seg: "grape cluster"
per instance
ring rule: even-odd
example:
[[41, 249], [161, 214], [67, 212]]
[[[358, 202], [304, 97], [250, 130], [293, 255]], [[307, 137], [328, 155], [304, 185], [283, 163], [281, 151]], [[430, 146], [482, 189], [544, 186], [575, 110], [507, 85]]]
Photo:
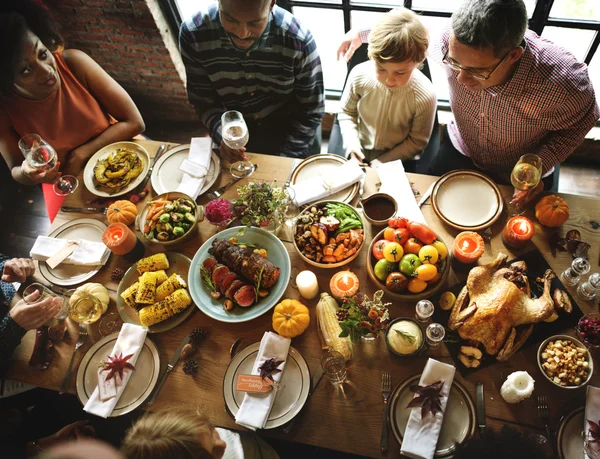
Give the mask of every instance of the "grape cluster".
[[578, 332], [582, 339], [592, 345], [596, 346], [600, 345], [600, 317], [585, 317], [581, 318], [578, 324]]

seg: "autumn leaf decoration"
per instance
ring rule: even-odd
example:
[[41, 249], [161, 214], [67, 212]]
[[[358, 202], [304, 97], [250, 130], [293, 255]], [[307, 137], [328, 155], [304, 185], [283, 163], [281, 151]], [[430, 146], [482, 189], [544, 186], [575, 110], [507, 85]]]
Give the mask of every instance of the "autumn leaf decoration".
[[441, 390], [444, 384], [444, 381], [438, 381], [427, 386], [421, 386], [417, 384], [412, 384], [409, 389], [417, 394], [405, 408], [421, 407], [421, 419], [424, 419], [430, 412], [434, 417], [437, 412], [443, 412], [440, 401], [441, 397]]
[[259, 367], [260, 375], [263, 380], [268, 377], [274, 383], [273, 374], [281, 372], [283, 370], [278, 369], [279, 365], [280, 365], [285, 361], [281, 360], [276, 360], [275, 357], [267, 360]]
[[587, 421], [589, 425], [589, 435], [591, 438], [591, 440], [588, 440], [588, 443], [596, 443], [600, 441], [600, 421], [599, 419], [598, 423], [588, 420]]
[[123, 373], [125, 369], [135, 370], [135, 367], [127, 361], [134, 355], [130, 354], [124, 357], [121, 352], [117, 355], [113, 356], [108, 356], [108, 361], [102, 362], [101, 365], [103, 367], [102, 372], [109, 371], [106, 381], [112, 379], [117, 373], [122, 381], [123, 378]]

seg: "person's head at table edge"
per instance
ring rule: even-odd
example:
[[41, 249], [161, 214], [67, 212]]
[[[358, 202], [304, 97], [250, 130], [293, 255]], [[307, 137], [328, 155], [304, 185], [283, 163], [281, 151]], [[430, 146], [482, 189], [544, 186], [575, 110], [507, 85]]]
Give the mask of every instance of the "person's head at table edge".
[[5, 13], [0, 10], [0, 30], [3, 37], [3, 42], [13, 44], [8, 46], [4, 46], [0, 52], [0, 97], [12, 93], [28, 99], [39, 100], [46, 98], [59, 89], [61, 82], [57, 69], [55, 59], [52, 53], [63, 46], [63, 40], [45, 7], [35, 2], [23, 2], [22, 14], [19, 7], [10, 8], [17, 11]]
[[244, 50], [250, 48], [263, 33], [265, 30], [269, 20], [269, 15], [277, 0], [219, 0], [219, 15], [222, 26], [233, 44], [238, 48]]
[[466, 0], [452, 16], [452, 30], [450, 35], [448, 51], [443, 61], [457, 73], [457, 82], [471, 91], [477, 91], [506, 83], [512, 76], [524, 51], [524, 37], [528, 24], [527, 8], [522, 0]]
[[405, 86], [410, 80], [415, 68], [422, 64], [425, 59], [429, 42], [427, 30], [419, 20], [415, 13], [405, 8], [397, 8], [385, 14], [372, 30], [368, 48], [369, 58], [375, 62], [377, 79], [382, 84], [390, 89], [400, 86]]
[[148, 413], [138, 420], [127, 432], [120, 451], [129, 459], [156, 459], [168, 457], [179, 459], [219, 459], [224, 455], [226, 444], [206, 416], [202, 414], [196, 409], [189, 407], [170, 407], [170, 408]]

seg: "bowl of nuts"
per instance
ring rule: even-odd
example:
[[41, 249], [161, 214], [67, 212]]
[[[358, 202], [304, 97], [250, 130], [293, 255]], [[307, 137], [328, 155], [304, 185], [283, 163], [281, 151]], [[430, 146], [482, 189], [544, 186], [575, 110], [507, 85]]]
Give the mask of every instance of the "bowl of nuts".
[[593, 371], [593, 361], [590, 353], [583, 343], [573, 337], [566, 335], [554, 335], [545, 340], [539, 347], [537, 356], [539, 368], [544, 376], [555, 385], [564, 389], [576, 389], [587, 384], [591, 378]]

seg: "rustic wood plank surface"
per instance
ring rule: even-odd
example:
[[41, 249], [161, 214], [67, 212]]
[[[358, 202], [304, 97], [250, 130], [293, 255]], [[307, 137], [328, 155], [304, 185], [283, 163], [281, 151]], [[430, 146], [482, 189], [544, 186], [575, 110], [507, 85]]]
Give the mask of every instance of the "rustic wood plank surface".
[[[287, 436], [278, 431], [261, 431], [261, 435], [273, 436], [332, 449], [374, 457], [380, 457], [379, 444], [382, 419], [381, 375], [384, 370], [391, 372], [394, 387], [406, 378], [421, 372], [429, 356], [453, 364], [444, 346], [416, 359], [402, 360], [390, 355], [381, 336], [374, 341], [360, 343], [354, 347], [354, 354], [348, 373], [357, 393], [350, 401], [337, 397], [331, 384], [324, 378], [308, 401], [293, 431]], [[259, 341], [266, 330], [271, 330], [271, 312], [251, 321], [238, 324], [227, 324], [216, 321], [196, 310], [185, 323], [165, 333], [148, 335], [158, 346], [163, 369], [180, 342], [195, 326], [209, 329], [209, 337], [204, 341], [195, 357], [200, 363], [199, 373], [193, 378], [184, 374], [180, 365], [171, 373], [154, 406], [158, 408], [175, 404], [198, 404], [216, 425], [240, 430], [225, 408], [222, 383], [229, 361], [229, 347], [238, 338], [243, 338], [239, 349]], [[549, 395], [551, 419], [556, 423], [563, 407], [583, 401], [586, 389], [562, 390], [545, 381], [537, 366], [536, 359], [537, 346], [533, 345], [515, 354], [508, 362], [495, 364], [466, 378], [456, 376], [467, 388], [474, 400], [476, 384], [481, 381], [485, 384], [487, 424], [497, 426], [505, 422], [542, 432], [543, 427], [537, 415], [535, 397], [539, 394]], [[15, 353], [8, 377], [55, 390], [60, 386], [77, 339], [77, 324], [70, 323], [68, 338], [56, 345], [53, 362], [48, 370], [40, 373], [27, 365], [33, 347], [34, 333], [29, 332]], [[591, 244], [590, 257], [593, 272], [598, 270], [600, 231], [591, 228], [589, 220], [598, 207], [598, 199], [567, 195], [562, 195], [571, 208], [571, 216], [563, 228], [580, 230], [583, 240]], [[517, 370], [526, 370], [536, 379], [534, 396], [517, 405], [507, 405], [500, 396], [500, 386], [508, 374]], [[293, 159], [250, 154], [249, 158], [260, 166], [250, 180], [276, 180], [282, 184], [288, 176]], [[302, 335], [293, 339], [292, 345], [302, 353], [312, 373], [317, 368], [322, 353], [314, 314], [309, 329]], [[535, 221], [536, 234], [529, 250], [537, 247], [557, 274], [569, 266], [572, 256], [563, 252], [552, 258], [547, 241], [547, 230]], [[321, 291], [328, 290], [329, 280], [335, 270], [319, 269], [307, 265], [300, 259], [291, 242], [291, 235], [282, 230], [280, 235], [290, 255], [293, 275], [304, 269], [312, 269], [317, 275]], [[378, 228], [367, 229], [367, 238], [360, 256], [347, 266], [359, 276], [362, 291], [372, 294], [375, 289], [366, 272], [366, 258], [369, 241]], [[110, 280], [110, 274], [115, 267], [126, 268], [131, 265], [113, 254], [108, 263], [92, 280], [106, 285], [112, 295], [109, 311], [116, 311], [115, 295], [118, 283]], [[204, 241], [216, 233], [216, 229], [206, 221], [198, 224], [198, 235], [175, 249], [191, 258]], [[444, 225], [436, 216], [429, 201], [422, 208], [426, 220], [451, 249], [453, 240], [459, 231]], [[492, 252], [486, 251], [480, 263], [488, 263], [501, 251], [516, 257], [523, 252], [512, 252], [503, 245], [500, 235], [507, 218], [503, 216], [493, 227]], [[391, 317], [414, 316], [414, 303], [394, 302], [390, 309]], [[64, 204], [81, 207], [94, 196], [82, 186]], [[51, 229], [77, 218], [94, 218], [105, 222], [103, 215], [60, 213]], [[83, 355], [100, 336], [96, 324], [90, 327], [90, 337], [75, 360], [74, 376]], [[416, 189], [423, 194], [436, 177], [408, 174]], [[375, 171], [369, 170], [364, 196], [378, 190], [378, 177]], [[226, 164], [213, 189], [227, 183], [231, 178]], [[141, 141], [152, 157], [161, 142]], [[400, 457], [396, 440], [390, 435], [390, 457]], [[448, 286], [465, 279], [465, 275], [450, 272]], [[284, 296], [290, 298], [300, 298], [297, 290], [289, 286]], [[584, 313], [591, 312], [594, 304], [577, 301]], [[147, 246], [146, 255], [160, 251], [160, 246]], [[223, 196], [230, 199], [237, 195], [233, 186]], [[305, 302], [313, 312], [317, 299]], [[599, 385], [600, 379], [596, 371], [591, 382]], [[70, 392], [75, 393], [75, 375], [70, 383]], [[506, 197], [511, 193], [510, 187], [500, 187]], [[576, 291], [569, 291], [576, 299]], [[151, 191], [146, 201], [155, 194]], [[573, 335], [573, 329], [564, 331]], [[470, 197], [464, 196], [466, 205]]]

